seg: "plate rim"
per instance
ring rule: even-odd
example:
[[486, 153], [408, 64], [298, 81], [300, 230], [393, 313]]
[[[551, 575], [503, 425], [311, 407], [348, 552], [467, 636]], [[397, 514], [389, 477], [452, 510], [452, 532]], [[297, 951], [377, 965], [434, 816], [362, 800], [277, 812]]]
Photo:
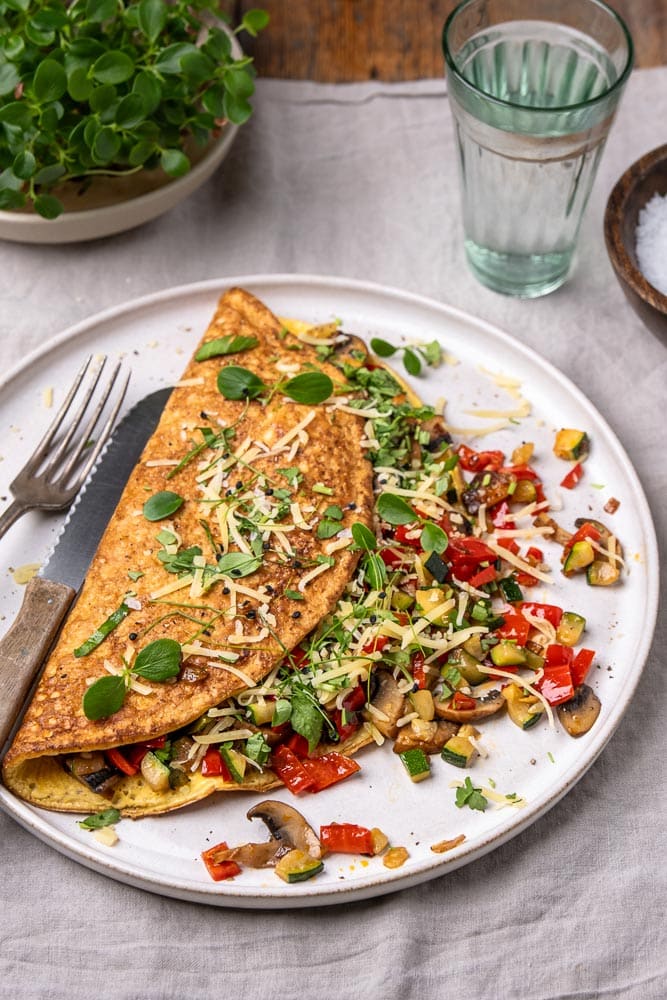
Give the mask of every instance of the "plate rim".
[[[428, 296], [375, 282], [336, 276], [286, 273], [225, 276], [172, 286], [115, 305], [84, 318], [39, 345], [0, 378], [0, 391], [24, 375], [29, 368], [53, 351], [100, 326], [183, 297], [219, 292], [232, 286], [283, 290], [295, 286], [375, 296], [383, 300], [398, 300], [407, 305], [422, 308], [486, 332], [494, 340], [506, 344], [557, 383], [602, 425], [615, 460], [621, 463], [631, 485], [645, 539], [646, 603], [644, 620], [648, 624], [637, 651], [641, 666], [632, 678], [624, 683], [623, 696], [616, 699], [604, 728], [582, 759], [578, 758], [561, 776], [557, 788], [551, 784], [523, 818], [517, 813], [517, 819], [506, 829], [488, 832], [481, 840], [438, 862], [423, 860], [406, 872], [387, 870], [358, 884], [352, 881], [319, 888], [305, 883], [297, 896], [290, 887], [277, 885], [266, 892], [257, 886], [232, 889], [233, 883], [221, 894], [217, 884], [195, 886], [187, 880], [157, 878], [123, 860], [116, 863], [107, 855], [70, 839], [58, 829], [41, 830], [34, 816], [36, 808], [25, 804], [0, 784], [0, 808], [40, 840], [80, 864], [116, 880], [155, 893], [180, 899], [225, 907], [252, 908], [291, 908], [331, 905], [389, 894], [443, 875], [473, 861], [510, 840], [542, 817], [572, 789], [602, 752], [629, 707], [644, 670], [653, 639], [657, 617], [659, 590], [659, 558], [656, 533], [651, 511], [640, 480], [623, 445], [608, 422], [578, 386], [539, 353], [490, 322]], [[37, 810], [38, 814], [50, 815], [46, 810]]]

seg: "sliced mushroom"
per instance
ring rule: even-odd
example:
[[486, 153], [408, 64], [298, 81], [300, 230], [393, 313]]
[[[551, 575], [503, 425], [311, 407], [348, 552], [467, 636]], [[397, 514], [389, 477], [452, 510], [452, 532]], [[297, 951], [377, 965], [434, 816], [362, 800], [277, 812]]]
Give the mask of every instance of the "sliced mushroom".
[[459, 728], [457, 724], [446, 721], [435, 721], [429, 722], [418, 719], [400, 730], [393, 747], [393, 751], [399, 754], [411, 749], [420, 749], [427, 754], [434, 754], [441, 750], [447, 741], [456, 734]]
[[295, 849], [308, 853], [311, 857], [319, 859], [322, 855], [322, 849], [318, 837], [302, 815], [294, 808], [284, 803], [274, 800], [265, 800], [250, 809], [247, 814], [248, 819], [259, 818], [265, 823], [274, 841], [290, 850]]
[[74, 777], [94, 792], [106, 798], [111, 799], [121, 776], [119, 771], [114, 767], [109, 765], [102, 751], [78, 754], [66, 759], [65, 763], [67, 768]]
[[378, 712], [382, 713], [382, 717], [366, 709], [362, 713], [364, 718], [369, 721], [385, 736], [393, 739], [397, 732], [397, 720], [406, 713], [406, 704], [404, 695], [402, 694], [394, 677], [386, 671], [376, 671], [373, 676], [378, 686], [371, 700], [371, 704]]
[[476, 515], [481, 505], [491, 506], [503, 500], [510, 494], [511, 484], [514, 480], [509, 474], [495, 471], [486, 471], [475, 476], [470, 485], [463, 493], [461, 499], [467, 511], [472, 515]]
[[582, 684], [576, 688], [573, 698], [557, 707], [557, 712], [559, 720], [569, 735], [576, 738], [588, 732], [596, 721], [601, 710], [601, 703], [598, 697], [587, 684]]
[[264, 868], [273, 867], [283, 854], [288, 853], [290, 849], [278, 840], [272, 838], [268, 841], [260, 843], [249, 843], [226, 849], [222, 849], [215, 853], [214, 859], [216, 863], [228, 860], [233, 860], [244, 866], [254, 868]]
[[483, 698], [475, 699], [475, 707], [467, 709], [454, 709], [449, 698], [444, 701], [435, 698], [434, 705], [436, 716], [461, 724], [474, 722], [495, 714], [505, 706], [505, 701], [500, 691], [494, 690]]
[[209, 662], [206, 657], [191, 655], [184, 659], [181, 664], [180, 671], [180, 680], [190, 683], [197, 683], [202, 681], [209, 675], [210, 669]]

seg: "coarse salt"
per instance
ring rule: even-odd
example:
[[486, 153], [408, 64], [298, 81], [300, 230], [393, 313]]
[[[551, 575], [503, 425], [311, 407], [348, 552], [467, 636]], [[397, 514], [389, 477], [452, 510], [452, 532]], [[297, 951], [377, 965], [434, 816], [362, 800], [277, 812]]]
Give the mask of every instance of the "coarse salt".
[[655, 194], [640, 212], [636, 232], [636, 252], [640, 269], [648, 281], [660, 292], [667, 295], [667, 196]]

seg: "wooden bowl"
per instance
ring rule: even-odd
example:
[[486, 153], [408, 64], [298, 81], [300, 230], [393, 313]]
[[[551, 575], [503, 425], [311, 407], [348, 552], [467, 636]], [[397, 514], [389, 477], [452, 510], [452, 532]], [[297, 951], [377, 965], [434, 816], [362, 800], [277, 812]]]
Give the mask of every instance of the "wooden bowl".
[[604, 219], [604, 231], [607, 250], [618, 280], [629, 302], [647, 327], [662, 340], [667, 343], [667, 296], [656, 289], [645, 277], [639, 269], [636, 253], [636, 228], [640, 211], [655, 194], [667, 196], [667, 144], [642, 156], [620, 178], [613, 189], [607, 203]]

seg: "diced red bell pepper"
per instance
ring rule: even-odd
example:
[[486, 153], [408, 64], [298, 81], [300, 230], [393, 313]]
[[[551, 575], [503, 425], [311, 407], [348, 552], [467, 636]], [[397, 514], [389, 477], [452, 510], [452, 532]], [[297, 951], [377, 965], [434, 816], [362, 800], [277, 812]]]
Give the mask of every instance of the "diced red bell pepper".
[[525, 612], [535, 617], [546, 620], [556, 628], [560, 625], [563, 612], [561, 608], [556, 606], [545, 604], [530, 602], [523, 602], [517, 607], [521, 612]]
[[376, 636], [361, 648], [361, 654], [368, 654], [383, 650], [389, 642], [389, 637], [385, 636]]
[[476, 703], [475, 699], [470, 697], [459, 691], [455, 691], [451, 700], [452, 707], [456, 710], [466, 711], [476, 709]]
[[497, 544], [501, 547], [507, 549], [511, 554], [518, 555], [520, 548], [518, 544], [515, 539], [511, 538], [500, 538]]
[[549, 644], [545, 651], [545, 664], [548, 666], [563, 664], [567, 664], [568, 668], [573, 664], [574, 653], [573, 648], [559, 644]]
[[209, 747], [202, 761], [201, 770], [202, 775], [212, 777], [222, 776], [226, 781], [232, 781], [232, 777], [218, 749], [214, 747]]
[[241, 873], [241, 868], [236, 861], [230, 860], [216, 861], [215, 859], [217, 854], [228, 849], [226, 842], [223, 842], [205, 851], [201, 855], [202, 859], [211, 877], [215, 881], [220, 881], [232, 878]]
[[526, 559], [533, 565], [537, 566], [544, 561], [543, 551], [536, 547], [532, 546], [528, 548], [526, 555]]
[[122, 748], [122, 753], [128, 761], [138, 769], [144, 757], [149, 750], [158, 749], [164, 749], [166, 742], [166, 736], [160, 736], [143, 742], [126, 746]]
[[496, 528], [503, 529], [515, 529], [515, 523], [511, 518], [509, 506], [507, 500], [502, 500], [487, 510], [487, 522], [490, 521]]
[[286, 656], [286, 663], [290, 666], [296, 669], [299, 669], [306, 665], [308, 658], [308, 652], [298, 645]]
[[360, 724], [354, 712], [350, 715], [346, 712], [346, 717], [347, 721], [343, 722], [343, 711], [339, 709], [335, 709], [331, 714], [332, 720], [335, 726], [339, 738], [342, 743], [346, 740], [358, 730]]
[[450, 539], [449, 545], [446, 551], [446, 556], [452, 564], [459, 560], [466, 559], [472, 559], [479, 563], [484, 561], [493, 562], [497, 559], [496, 553], [487, 545], [482, 541], [476, 538], [470, 537], [459, 537], [454, 539]]
[[576, 653], [570, 668], [572, 681], [575, 688], [584, 682], [596, 654], [593, 650], [583, 648]]
[[480, 587], [496, 580], [498, 575], [494, 566], [490, 566], [485, 568], [470, 578], [469, 582], [472, 587]]
[[539, 582], [537, 577], [522, 571], [516, 571], [516, 581], [519, 586], [524, 587], [528, 587], [535, 586]]
[[287, 747], [300, 759], [307, 757], [309, 752], [309, 747], [308, 740], [303, 736], [295, 732], [293, 732], [285, 741], [283, 745]]
[[402, 565], [405, 560], [401, 554], [390, 548], [381, 548], [378, 554], [387, 567], [394, 568]]
[[535, 682], [535, 687], [546, 699], [550, 705], [555, 706], [571, 699], [574, 694], [574, 687], [568, 663], [561, 663], [548, 666], [545, 666], [543, 675], [539, 681]]
[[577, 462], [570, 470], [563, 479], [560, 484], [560, 486], [569, 490], [574, 488], [579, 483], [583, 476], [583, 467], [581, 463]]
[[348, 711], [357, 711], [361, 709], [365, 706], [367, 698], [367, 689], [361, 684], [359, 684], [347, 694], [343, 700], [343, 707]]
[[342, 853], [359, 854], [372, 856], [375, 852], [372, 832], [368, 829], [351, 823], [333, 823], [320, 827], [320, 842], [327, 851], [334, 853]]
[[398, 525], [394, 530], [394, 539], [401, 544], [414, 548], [421, 549], [420, 539], [421, 533], [415, 524]]
[[346, 778], [360, 770], [360, 765], [355, 761], [336, 751], [331, 751], [318, 757], [308, 758], [301, 762], [312, 784], [309, 790], [313, 792], [318, 792]]
[[497, 450], [477, 451], [461, 443], [457, 449], [457, 453], [459, 457], [459, 464], [466, 471], [474, 472], [489, 471], [496, 471], [500, 469], [505, 461], [505, 457], [503, 452]]
[[590, 522], [586, 522], [574, 533], [564, 546], [564, 555], [566, 555], [577, 542], [584, 540], [589, 540], [595, 542], [599, 542], [602, 536], [599, 530]]
[[513, 476], [517, 481], [526, 480], [530, 480], [534, 482], [539, 482], [540, 478], [538, 474], [530, 465], [524, 464], [504, 466], [497, 471]]
[[130, 776], [136, 775], [139, 769], [139, 767], [133, 763], [117, 748], [110, 748], [105, 751], [105, 755], [109, 763], [124, 774]]
[[428, 687], [428, 674], [425, 668], [425, 657], [423, 652], [419, 650], [413, 654], [411, 661], [411, 666], [413, 678], [419, 689], [424, 689]]
[[303, 764], [290, 748], [282, 744], [273, 750], [271, 758], [271, 767], [277, 775], [291, 792], [296, 795], [313, 789], [314, 781]]
[[510, 640], [515, 641], [517, 646], [525, 647], [531, 628], [530, 623], [520, 614], [503, 612], [504, 624], [495, 629], [495, 633], [499, 639]]

